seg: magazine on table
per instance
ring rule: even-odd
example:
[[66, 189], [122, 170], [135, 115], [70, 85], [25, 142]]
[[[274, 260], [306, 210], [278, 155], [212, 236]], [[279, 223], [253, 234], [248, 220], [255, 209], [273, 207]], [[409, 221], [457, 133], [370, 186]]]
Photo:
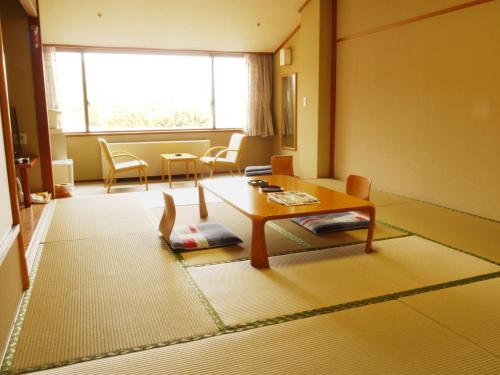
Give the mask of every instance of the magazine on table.
[[318, 198], [303, 192], [287, 191], [283, 191], [285, 192], [268, 193], [268, 199], [280, 204], [288, 206], [304, 205], [318, 203], [320, 202]]

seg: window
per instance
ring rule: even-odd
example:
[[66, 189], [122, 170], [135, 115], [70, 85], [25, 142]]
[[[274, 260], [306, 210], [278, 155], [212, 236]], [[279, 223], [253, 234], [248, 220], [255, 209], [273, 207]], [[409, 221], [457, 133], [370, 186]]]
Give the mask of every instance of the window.
[[84, 132], [86, 129], [84, 107], [83, 82], [82, 77], [81, 54], [77, 52], [57, 52], [57, 81], [59, 95], [58, 98], [62, 111], [60, 120], [63, 125], [64, 132]]
[[247, 116], [248, 86], [248, 80], [247, 65], [245, 59], [241, 58], [227, 57], [216, 57], [214, 60], [214, 75], [215, 109], [216, 123], [218, 128], [241, 128], [245, 127]]
[[240, 128], [245, 127], [247, 115], [248, 71], [244, 56], [215, 56], [117, 53], [111, 52], [71, 52], [58, 50], [56, 54], [57, 68], [57, 81], [60, 106], [62, 110], [62, 124], [64, 132], [141, 131], [168, 130]]

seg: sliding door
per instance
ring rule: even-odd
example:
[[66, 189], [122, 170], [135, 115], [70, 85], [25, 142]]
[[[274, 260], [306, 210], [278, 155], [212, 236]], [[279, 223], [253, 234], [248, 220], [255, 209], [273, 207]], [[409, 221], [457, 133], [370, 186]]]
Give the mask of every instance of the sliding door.
[[4, 50], [0, 23], [0, 148], [0, 358], [1, 358], [7, 342], [23, 294], [23, 290], [28, 288], [29, 282], [22, 238], [20, 231], [20, 217], [16, 191], [16, 180], [10, 123], [9, 104], [5, 68]]
[[[13, 224], [12, 210], [10, 200], [10, 193], [8, 181], [5, 147], [3, 132], [0, 132], [0, 208], [0, 265], [2, 264], [7, 252], [10, 248], [13, 233], [11, 233], [15, 228]], [[0, 125], [1, 123], [1, 117], [0, 119]]]

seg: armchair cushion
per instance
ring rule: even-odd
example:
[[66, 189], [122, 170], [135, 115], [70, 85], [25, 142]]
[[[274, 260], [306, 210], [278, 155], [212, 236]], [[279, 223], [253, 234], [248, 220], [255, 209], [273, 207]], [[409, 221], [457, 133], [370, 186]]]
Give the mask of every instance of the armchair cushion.
[[[207, 164], [213, 164], [215, 159], [215, 157], [204, 156], [199, 159], [202, 163]], [[227, 158], [218, 157], [216, 163], [225, 163], [234, 164], [234, 161], [226, 159]]]
[[332, 232], [366, 228], [369, 226], [369, 220], [361, 214], [352, 210], [351, 212], [336, 213], [332, 214], [309, 216], [291, 219], [296, 223], [302, 226], [306, 229], [316, 234], [322, 234]]
[[214, 223], [200, 223], [202, 224], [190, 225], [175, 226], [170, 236], [170, 245], [173, 251], [193, 250], [217, 247], [231, 246], [242, 242], [242, 240], [234, 234], [222, 224]]
[[145, 161], [141, 160], [131, 160], [133, 161], [119, 162], [115, 162], [115, 168], [118, 170], [123, 170], [128, 169], [137, 168], [141, 166], [146, 167], [148, 167], [148, 165]]

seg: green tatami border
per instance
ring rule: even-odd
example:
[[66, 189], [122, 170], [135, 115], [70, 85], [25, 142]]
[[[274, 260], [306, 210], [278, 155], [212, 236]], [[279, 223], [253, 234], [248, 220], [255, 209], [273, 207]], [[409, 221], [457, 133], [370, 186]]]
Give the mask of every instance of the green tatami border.
[[[219, 331], [223, 331], [227, 328], [219, 315], [213, 307], [206, 296], [203, 293], [192, 277], [188, 271], [180, 254], [173, 252], [169, 248], [169, 251], [175, 256], [178, 265], [181, 269], [184, 275], [188, 281], [191, 287], [195, 292], [197, 296], [200, 300], [208, 313], [213, 320], [219, 330]], [[163, 242], [166, 244], [166, 241]]]

